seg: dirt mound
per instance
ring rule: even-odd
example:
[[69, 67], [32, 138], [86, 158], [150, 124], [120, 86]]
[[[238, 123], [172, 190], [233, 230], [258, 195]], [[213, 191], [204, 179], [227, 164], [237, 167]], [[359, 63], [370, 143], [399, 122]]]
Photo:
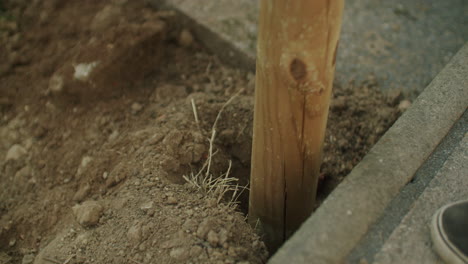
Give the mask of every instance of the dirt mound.
[[[248, 185], [252, 129], [254, 77], [251, 73], [225, 67], [197, 43], [187, 29], [180, 28], [174, 15], [169, 12], [157, 12], [142, 1], [53, 1], [4, 1], [0, 9], [0, 61], [5, 62], [0, 65], [0, 200], [0, 263], [264, 263], [268, 255], [262, 240], [244, 220], [248, 191], [240, 197], [240, 210], [231, 203], [220, 201], [205, 189], [187, 182], [183, 177], [200, 171], [210, 161], [210, 174], [216, 176], [228, 174], [237, 179], [240, 186]], [[375, 89], [376, 84], [370, 81], [364, 84], [336, 87], [325, 148], [321, 193], [324, 197], [350, 170], [398, 116], [399, 95], [384, 96]], [[218, 115], [215, 137], [212, 142], [213, 126]]]

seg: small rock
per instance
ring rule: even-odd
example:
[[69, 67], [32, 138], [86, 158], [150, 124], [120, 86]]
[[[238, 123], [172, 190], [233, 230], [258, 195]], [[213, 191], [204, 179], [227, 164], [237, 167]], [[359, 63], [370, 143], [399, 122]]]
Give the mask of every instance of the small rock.
[[196, 245], [194, 246], [190, 249], [190, 256], [193, 258], [198, 257], [203, 251], [202, 247]]
[[184, 47], [188, 47], [192, 45], [194, 40], [193, 36], [189, 30], [185, 29], [183, 30], [182, 30], [179, 36], [179, 37], [178, 41], [180, 46]]
[[143, 203], [140, 207], [141, 210], [146, 212], [147, 211], [153, 208], [154, 204], [154, 202], [152, 201], [148, 201], [150, 202]]
[[74, 69], [74, 73], [73, 75], [74, 79], [84, 82], [88, 81], [88, 80], [92, 73], [95, 67], [99, 65], [100, 62], [98, 61], [93, 61], [95, 62], [86, 63], [82, 63], [74, 65], [73, 64]]
[[190, 256], [190, 255], [189, 251], [185, 248], [179, 247], [181, 248], [175, 248], [170, 251], [170, 256], [175, 259], [180, 261], [188, 259]]
[[178, 247], [184, 244], [184, 240], [180, 238], [176, 238], [166, 241], [163, 242], [160, 247], [163, 249], [169, 249], [173, 248]]
[[26, 150], [30, 150], [33, 145], [34, 141], [33, 138], [29, 138], [24, 141], [24, 146]]
[[170, 132], [167, 135], [163, 140], [163, 144], [170, 147], [178, 148], [178, 147], [181, 143], [183, 139], [183, 135], [180, 131], [176, 130], [174, 130]]
[[179, 202], [178, 201], [175, 197], [170, 196], [172, 197], [168, 197], [167, 200], [167, 204], [171, 205], [175, 205]]
[[142, 225], [141, 232], [142, 238], [145, 239], [150, 235], [152, 230], [153, 230], [154, 227], [151, 223], [143, 226]]
[[91, 189], [89, 184], [85, 184], [87, 185], [82, 186], [75, 194], [73, 198], [74, 201], [79, 202], [80, 202], [86, 198], [86, 197], [89, 193]]
[[222, 228], [219, 233], [218, 235], [219, 237], [219, 243], [222, 245], [227, 242], [228, 238], [228, 230], [227, 230], [223, 228]]
[[127, 233], [127, 237], [132, 243], [137, 244], [141, 241], [142, 237], [142, 231], [141, 224], [137, 223], [136, 223], [131, 227], [130, 227]]
[[81, 161], [80, 165], [77, 170], [77, 176], [80, 176], [84, 171], [89, 164], [93, 159], [92, 158], [88, 156], [84, 156]]
[[232, 142], [232, 139], [234, 139], [235, 131], [232, 129], [226, 129], [222, 131], [221, 132], [219, 137], [224, 141], [222, 142]]
[[135, 102], [135, 104], [134, 102], [131, 106], [131, 110], [132, 114], [136, 114], [140, 112], [143, 108], [144, 107], [140, 104]]
[[26, 166], [22, 168], [15, 173], [15, 178], [17, 179], [21, 179], [23, 180], [29, 178], [31, 176], [32, 172], [31, 168], [28, 166]]
[[54, 74], [50, 79], [49, 81], [48, 90], [53, 93], [55, 93], [57, 94], [62, 92], [63, 90], [64, 84], [64, 80], [62, 76], [58, 74]]
[[348, 145], [348, 141], [344, 138], [341, 139], [337, 141], [339, 142], [337, 143], [340, 148], [344, 148]]
[[14, 238], [9, 241], [9, 246], [12, 247], [16, 245], [16, 239]]
[[398, 108], [400, 112], [404, 112], [408, 109], [409, 109], [412, 103], [408, 100], [403, 100], [399, 103]]
[[108, 139], [109, 141], [113, 141], [118, 137], [119, 133], [117, 130], [115, 130], [109, 135]]
[[185, 231], [189, 231], [191, 233], [195, 232], [197, 230], [197, 226], [198, 222], [191, 218], [189, 218], [183, 223], [182, 228]]
[[223, 259], [225, 258], [224, 254], [220, 251], [216, 250], [211, 250], [213, 251], [209, 253], [210, 257], [210, 259]]
[[121, 8], [119, 6], [113, 5], [107, 5], [101, 10], [96, 14], [91, 23], [90, 28], [95, 31], [101, 31], [106, 29], [116, 23], [120, 17], [121, 12]]
[[170, 171], [174, 172], [176, 171], [180, 168], [180, 164], [175, 158], [168, 156], [163, 156], [160, 161], [159, 163], [162, 169], [166, 171]]
[[18, 160], [28, 153], [27, 152], [25, 148], [20, 145], [16, 144], [11, 147], [10, 148], [7, 153], [5, 159], [5, 161], [14, 160]]
[[140, 244], [141, 245], [137, 248], [141, 251], [145, 251], [146, 249], [146, 245], [145, 247], [144, 243]]
[[29, 264], [33, 263], [35, 256], [32, 254], [28, 254], [24, 255], [22, 260], [22, 264]]
[[123, 181], [126, 177], [126, 175], [124, 172], [114, 169], [113, 171], [108, 177], [105, 184], [106, 188], [109, 188], [114, 186], [118, 184]]
[[102, 213], [104, 209], [98, 202], [94, 201], [87, 201], [83, 203], [76, 205], [72, 208], [74, 214], [79, 224], [83, 226], [88, 227], [96, 225], [98, 223]]
[[207, 237], [207, 241], [211, 244], [211, 246], [215, 247], [218, 246], [219, 240], [218, 234], [215, 231], [211, 230], [208, 233]]
[[155, 215], [156, 211], [154, 208], [152, 208], [148, 210], [147, 213], [148, 216], [153, 217]]
[[206, 149], [205, 145], [201, 144], [194, 144], [193, 147], [192, 159], [192, 163], [196, 163], [200, 161], [204, 155], [206, 150]]
[[206, 219], [202, 221], [198, 227], [196, 236], [203, 239], [205, 239], [208, 233], [211, 229], [213, 225], [212, 221], [210, 219]]

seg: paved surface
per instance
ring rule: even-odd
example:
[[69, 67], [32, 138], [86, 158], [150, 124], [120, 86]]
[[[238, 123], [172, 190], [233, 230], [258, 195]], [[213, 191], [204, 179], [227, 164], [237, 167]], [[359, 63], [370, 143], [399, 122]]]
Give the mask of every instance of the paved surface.
[[[391, 261], [395, 263], [410, 263], [421, 258], [421, 263], [438, 263], [439, 259], [433, 252], [429, 234], [428, 224], [436, 209], [443, 204], [460, 199], [468, 198], [468, 167], [468, 113], [467, 111], [455, 125], [430, 157], [418, 171], [412, 181], [404, 187], [397, 197], [388, 205], [383, 215], [354, 249], [347, 259], [349, 263], [358, 263], [363, 259], [372, 264], [374, 260], [378, 263], [387, 263]], [[411, 258], [418, 257], [418, 259]]]
[[444, 165], [404, 218], [385, 243], [380, 251], [375, 257], [374, 263], [384, 264], [389, 263], [440, 263], [440, 261], [432, 249], [432, 244], [430, 236], [429, 226], [432, 216], [438, 208], [447, 203], [468, 198], [468, 133], [466, 133], [467, 126], [465, 125], [465, 135], [459, 146], [450, 156]]
[[155, 6], [170, 9], [177, 11], [185, 24], [193, 31], [198, 39], [203, 42], [205, 46], [227, 63], [245, 69], [255, 71], [255, 52], [257, 29], [257, 17], [258, 9], [256, 0], [206, 0], [202, 1], [184, 0], [150, 0]]
[[[341, 83], [354, 79], [363, 79], [373, 73], [384, 89], [398, 88], [415, 95], [422, 91], [468, 39], [468, 0], [395, 0], [391, 1], [361, 0], [352, 0], [345, 3], [342, 31], [337, 60], [336, 78]], [[207, 0], [203, 1], [183, 0], [151, 0], [155, 3], [166, 2], [166, 6], [179, 10], [192, 20], [192, 25], [202, 41], [216, 53], [229, 62], [253, 69], [255, 58], [255, 41], [257, 29], [258, 0]]]

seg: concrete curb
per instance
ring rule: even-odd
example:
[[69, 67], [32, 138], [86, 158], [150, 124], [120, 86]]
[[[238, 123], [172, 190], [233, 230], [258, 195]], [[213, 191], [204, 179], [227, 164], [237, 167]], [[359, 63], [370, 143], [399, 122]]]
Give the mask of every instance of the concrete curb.
[[[227, 0], [205, 1], [202, 6], [199, 1], [185, 0], [150, 0], [151, 4], [157, 7], [169, 10], [173, 10], [181, 20], [180, 22], [190, 28], [194, 33], [198, 40], [202, 42], [212, 53], [217, 55], [221, 60], [230, 65], [251, 71], [255, 71], [255, 53], [256, 37], [257, 9], [251, 10], [258, 5], [248, 0]], [[245, 10], [249, 10], [249, 12], [242, 12]], [[225, 9], [225, 13], [220, 11]]]
[[418, 169], [430, 155], [468, 106], [468, 43], [464, 46], [420, 95], [409, 110], [401, 117], [397, 121], [371, 150], [369, 154], [364, 158], [295, 234], [271, 259], [269, 263], [273, 264], [288, 263], [341, 263], [354, 247], [366, 233], [371, 225], [381, 216], [387, 206], [400, 190], [404, 186], [411, 180]]
[[[446, 163], [450, 158], [450, 156], [455, 155], [464, 137], [468, 136], [468, 111], [465, 111], [461, 117], [454, 125], [450, 131], [431, 154], [430, 156], [418, 170], [409, 184], [405, 185], [385, 209], [382, 215], [372, 226], [347, 257], [347, 263], [358, 263], [364, 259], [369, 263], [373, 263], [375, 257], [382, 249], [397, 228], [404, 224], [406, 228], [413, 230], [428, 227], [427, 223], [413, 223], [409, 226], [402, 222], [407, 216], [416, 210], [415, 206], [421, 198], [426, 202], [432, 202], [435, 206], [426, 210], [433, 214], [437, 208], [443, 203], [447, 203], [447, 199], [455, 195], [468, 196], [467, 184], [459, 186], [466, 189], [466, 191], [457, 192], [452, 194], [451, 185], [459, 180], [452, 178], [448, 180], [445, 178], [439, 182], [438, 188], [445, 189], [445, 197], [438, 197], [435, 199], [422, 196], [447, 164]], [[400, 243], [397, 247], [401, 249], [401, 253], [411, 251], [412, 248], [416, 248], [422, 245], [429, 247], [433, 245], [427, 241], [417, 241], [412, 240], [413, 245], [409, 247], [408, 244]], [[405, 231], [405, 241], [410, 241], [413, 237], [407, 236]], [[455, 174], [464, 172], [455, 170], [451, 173]], [[454, 175], [444, 174], [444, 177], [451, 177]], [[422, 231], [425, 235], [429, 235], [428, 229], [426, 232]], [[422, 261], [416, 261], [416, 263], [427, 263]], [[463, 175], [459, 178], [468, 178]], [[410, 263], [400, 261], [399, 263]]]

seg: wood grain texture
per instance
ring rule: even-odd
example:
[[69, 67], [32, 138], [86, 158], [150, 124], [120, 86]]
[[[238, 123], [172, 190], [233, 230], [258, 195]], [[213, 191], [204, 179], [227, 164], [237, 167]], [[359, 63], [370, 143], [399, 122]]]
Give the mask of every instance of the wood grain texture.
[[275, 251], [301, 224], [310, 214], [314, 207], [324, 137], [331, 94], [342, 13], [344, 1], [320, 0], [311, 1], [261, 0], [257, 54], [255, 108], [250, 195], [249, 220], [253, 225], [259, 226], [265, 235], [266, 241], [271, 251]]

